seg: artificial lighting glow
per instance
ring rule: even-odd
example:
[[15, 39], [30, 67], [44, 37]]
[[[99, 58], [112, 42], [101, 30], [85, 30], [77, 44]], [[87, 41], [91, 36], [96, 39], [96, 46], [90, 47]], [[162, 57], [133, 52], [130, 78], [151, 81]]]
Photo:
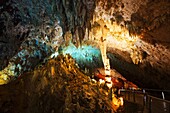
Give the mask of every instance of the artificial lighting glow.
[[57, 50], [55, 53], [51, 54], [50, 58], [53, 58], [54, 56], [54, 58], [58, 56], [59, 54]]
[[99, 79], [99, 83], [100, 85], [105, 83], [105, 80]]
[[112, 100], [113, 104], [117, 106], [118, 107], [123, 106], [124, 102], [122, 97], [117, 98], [115, 94], [112, 94]]
[[98, 82], [94, 79], [90, 79], [92, 80], [92, 82], [96, 83]]
[[[101, 37], [106, 36], [105, 39], [106, 37], [106, 44], [108, 47], [112, 47], [120, 50], [129, 52], [129, 54], [132, 50], [132, 48], [135, 48], [135, 44], [139, 38], [136, 36], [132, 36], [130, 35], [128, 30], [115, 23], [111, 23], [106, 21], [104, 24], [108, 27], [106, 28], [92, 28], [92, 32], [93, 32], [91, 37], [95, 37], [96, 40], [93, 40], [94, 39], [92, 38], [89, 39], [93, 39], [91, 40], [96, 41], [99, 43]], [[109, 29], [107, 30], [103, 30], [104, 29]], [[103, 33], [102, 30], [104, 31]]]
[[54, 76], [55, 74], [55, 69], [53, 65], [51, 68], [51, 75]]
[[105, 80], [108, 82], [112, 82], [111, 79], [111, 77], [105, 77]]
[[111, 81], [110, 83], [106, 83], [106, 85], [110, 90], [112, 87], [113, 83]]
[[[76, 62], [79, 66], [79, 67], [83, 68], [81, 67], [86, 68], [84, 67], [91, 68], [96, 68], [100, 66], [102, 66], [101, 57], [101, 53], [99, 49], [88, 45], [81, 45], [81, 46], [77, 48], [74, 44], [70, 42], [67, 46], [65, 46], [61, 47], [61, 51], [59, 48], [59, 53], [65, 54], [63, 55], [70, 54], [76, 61]], [[58, 55], [56, 54], [58, 53], [54, 54], [52, 55], [54, 56]]]
[[[117, 23], [116, 21], [110, 21], [115, 18], [112, 14], [116, 11], [115, 10], [114, 8], [110, 8], [109, 10], [105, 10], [102, 6], [103, 5], [97, 5], [93, 14], [93, 19], [91, 22], [92, 26], [93, 26], [89, 34], [89, 40], [95, 42], [101, 46], [101, 41], [104, 41], [101, 39], [105, 39], [106, 41], [105, 45], [107, 45], [107, 48], [112, 48], [117, 49], [121, 51], [125, 51], [129, 53], [133, 63], [136, 64], [141, 63], [142, 61], [139, 57], [140, 55], [133, 54], [135, 53], [133, 52], [137, 51], [137, 43], [140, 42], [140, 38], [138, 36], [130, 34], [128, 29], [126, 28], [130, 28], [123, 22], [118, 24]], [[100, 4], [102, 3], [97, 3]]]
[[110, 73], [111, 75], [110, 70], [105, 70], [105, 75], [110, 75]]
[[120, 102], [120, 106], [124, 106], [122, 105], [124, 104], [123, 97], [121, 97], [119, 98]]

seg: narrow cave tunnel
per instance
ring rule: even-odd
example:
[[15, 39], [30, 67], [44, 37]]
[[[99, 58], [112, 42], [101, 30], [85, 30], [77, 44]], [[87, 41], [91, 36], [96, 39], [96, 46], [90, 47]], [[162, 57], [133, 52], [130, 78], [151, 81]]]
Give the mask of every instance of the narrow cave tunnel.
[[[115, 113], [137, 113], [141, 112], [146, 113], [170, 113], [170, 33], [170, 0], [1, 0], [0, 3], [0, 92], [0, 112], [3, 113], [40, 113], [88, 113], [106, 113], [110, 112]], [[139, 98], [142, 94], [142, 100]]]

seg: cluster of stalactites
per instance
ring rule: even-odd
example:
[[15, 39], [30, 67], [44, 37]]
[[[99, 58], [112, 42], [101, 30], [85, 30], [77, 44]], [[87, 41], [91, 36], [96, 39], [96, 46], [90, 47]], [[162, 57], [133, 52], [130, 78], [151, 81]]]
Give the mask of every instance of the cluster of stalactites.
[[[91, 21], [91, 28], [89, 32], [88, 33], [88, 40], [98, 43], [99, 46], [101, 46], [101, 42], [106, 41], [107, 48], [114, 48], [119, 50], [128, 52], [129, 53], [133, 63], [136, 64], [140, 63], [142, 62], [142, 58], [140, 58], [137, 56], [139, 55], [134, 53], [139, 53], [136, 46], [136, 42], [140, 41], [140, 40], [137, 35], [132, 35], [127, 28], [123, 20], [115, 20], [118, 19], [123, 19], [121, 18], [116, 18], [115, 14], [114, 16], [115, 11], [118, 11], [118, 9], [113, 8], [115, 7], [110, 7], [108, 11], [106, 7], [110, 3], [105, 3], [102, 1], [100, 1], [96, 6], [93, 16], [93, 18]], [[116, 21], [113, 21], [114, 20]]]

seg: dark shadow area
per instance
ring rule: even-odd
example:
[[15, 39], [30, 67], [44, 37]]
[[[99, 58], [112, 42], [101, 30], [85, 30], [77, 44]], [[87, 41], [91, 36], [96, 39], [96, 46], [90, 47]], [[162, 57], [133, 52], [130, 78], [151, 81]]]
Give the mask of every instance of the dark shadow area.
[[[137, 85], [142, 88], [161, 89], [170, 89], [169, 85], [170, 87], [169, 81], [168, 79], [164, 79], [162, 84], [161, 82], [160, 84], [160, 80], [156, 77], [154, 76], [159, 76], [160, 73], [158, 72], [154, 69], [148, 65], [147, 64], [145, 68], [139, 68], [141, 67], [132, 63], [127, 62], [121, 59], [121, 57], [118, 57], [113, 54], [109, 53], [107, 54], [109, 59], [110, 59], [111, 67], [112, 68], [116, 69], [119, 73], [120, 73], [126, 78], [130, 81], [131, 81]], [[164, 78], [163, 76], [162, 79]]]
[[[87, 28], [91, 29], [90, 21], [93, 17], [93, 13], [95, 8], [95, 0], [92, 0], [83, 2], [80, 0], [62, 1], [64, 0], [48, 0], [44, 1], [42, 0], [38, 1], [30, 0], [24, 0], [20, 1], [14, 0], [8, 0], [6, 1], [2, 0], [0, 6], [0, 25], [1, 23], [0, 38], [0, 65], [1, 63], [0, 70], [1, 70], [5, 67], [6, 67], [10, 59], [19, 51], [21, 51], [20, 48], [21, 43], [25, 40], [27, 40], [30, 32], [29, 30], [32, 29], [37, 26], [44, 24], [44, 27], [54, 25], [57, 20], [58, 24], [63, 27], [63, 32], [70, 31], [73, 35], [73, 41], [77, 40], [77, 43], [81, 42], [85, 34], [86, 27]], [[30, 35], [33, 37], [29, 37], [30, 38], [34, 38], [35, 36]], [[41, 34], [37, 34], [36, 36], [41, 36]], [[77, 36], [81, 37], [79, 38], [81, 39], [77, 39]], [[77, 32], [78, 34], [75, 33]]]
[[133, 27], [134, 34], [136, 34], [136, 33], [142, 36], [142, 40], [153, 45], [155, 45], [155, 43], [163, 44], [168, 43], [169, 46], [170, 40], [170, 26], [169, 28], [170, 20], [170, 7], [169, 0], [156, 0], [154, 1], [148, 1], [146, 5], [141, 5], [138, 10], [138, 11], [132, 14], [131, 17], [131, 22], [130, 22]]
[[143, 112], [143, 106], [136, 103], [130, 102], [125, 100], [124, 103], [124, 107], [119, 111], [117, 112], [120, 113], [138, 113]]

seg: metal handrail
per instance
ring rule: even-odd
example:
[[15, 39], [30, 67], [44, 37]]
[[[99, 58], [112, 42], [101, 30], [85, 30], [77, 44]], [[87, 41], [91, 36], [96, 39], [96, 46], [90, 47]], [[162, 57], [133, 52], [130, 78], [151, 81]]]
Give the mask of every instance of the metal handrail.
[[148, 91], [161, 92], [169, 92], [170, 94], [170, 90], [164, 90], [158, 89], [154, 89], [142, 88], [144, 90]]
[[[119, 95], [124, 96], [124, 99], [128, 101], [136, 103], [141, 105], [148, 110], [146, 111], [148, 112], [144, 111], [142, 112], [146, 113], [144, 112], [149, 113], [170, 113], [170, 101], [166, 100], [165, 99], [163, 94], [163, 99], [149, 95], [148, 93], [144, 91], [144, 92], [141, 90], [131, 90], [123, 89], [119, 89]], [[138, 100], [140, 100], [140, 104], [139, 101], [137, 103], [137, 99]], [[155, 109], [157, 110], [154, 110]]]

